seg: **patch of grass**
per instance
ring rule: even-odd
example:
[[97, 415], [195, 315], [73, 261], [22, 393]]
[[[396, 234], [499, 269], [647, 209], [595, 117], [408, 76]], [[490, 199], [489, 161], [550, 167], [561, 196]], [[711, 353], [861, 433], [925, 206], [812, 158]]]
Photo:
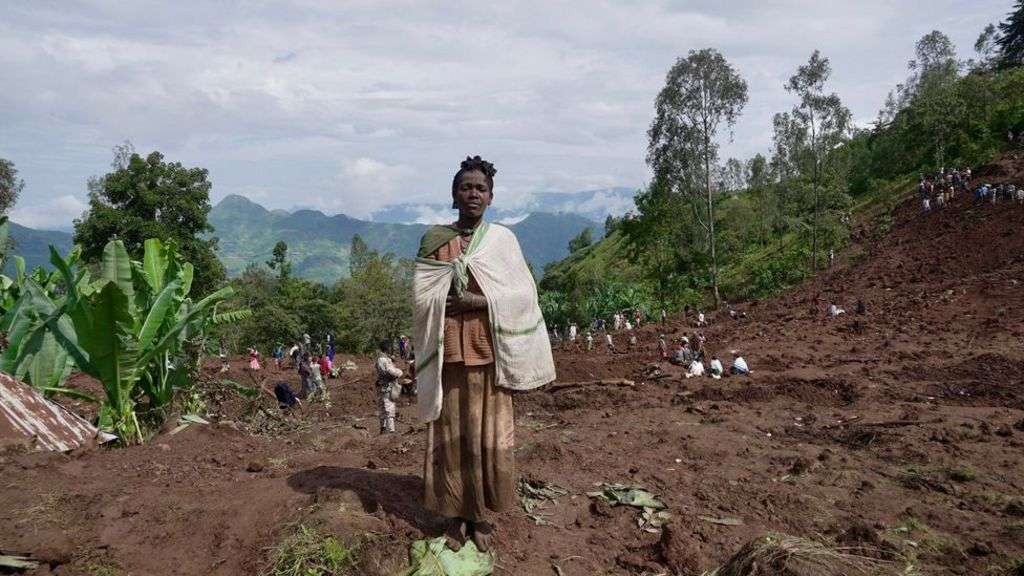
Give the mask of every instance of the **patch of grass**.
[[278, 546], [274, 552], [272, 565], [260, 575], [263, 576], [338, 576], [354, 574], [358, 564], [358, 550], [343, 543], [332, 536], [324, 536], [315, 528], [299, 525], [297, 531]]
[[122, 574], [119, 568], [113, 565], [105, 564], [99, 564], [93, 563], [88, 566], [87, 569], [90, 576], [121, 576]]
[[41, 494], [34, 498], [31, 505], [19, 511], [21, 518], [15, 523], [19, 525], [27, 523], [36, 524], [46, 521], [59, 523], [62, 519], [61, 509], [65, 502], [65, 494], [55, 491]]
[[951, 555], [955, 556], [962, 555], [962, 548], [956, 539], [946, 534], [937, 531], [915, 517], [907, 516], [900, 524], [890, 529], [891, 532], [896, 534], [903, 538], [901, 549], [908, 560], [913, 561], [917, 558], [918, 552], [922, 551], [944, 555]]
[[1024, 576], [1024, 557], [1010, 558], [1007, 562], [1001, 562], [988, 566], [985, 573], [990, 576]]
[[974, 471], [967, 467], [950, 467], [943, 470], [947, 478], [956, 482], [967, 482], [972, 481], [976, 478]]

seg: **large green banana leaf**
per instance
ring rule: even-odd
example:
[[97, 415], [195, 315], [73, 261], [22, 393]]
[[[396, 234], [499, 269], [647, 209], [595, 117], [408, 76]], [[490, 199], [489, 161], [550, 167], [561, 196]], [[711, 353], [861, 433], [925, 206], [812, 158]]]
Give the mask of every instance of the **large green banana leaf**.
[[157, 294], [162, 291], [165, 283], [165, 274], [167, 271], [169, 258], [168, 253], [161, 241], [156, 238], [145, 240], [144, 247], [144, 254], [142, 266], [143, 275], [148, 286], [152, 294]]
[[478, 551], [472, 541], [467, 542], [456, 552], [447, 547], [445, 537], [439, 537], [433, 539], [416, 541], [412, 545], [410, 552], [410, 568], [401, 574], [404, 576], [488, 576], [492, 574], [494, 567], [494, 555]]
[[132, 279], [132, 264], [123, 242], [119, 240], [115, 240], [108, 243], [105, 247], [102, 255], [101, 264], [102, 278], [117, 285], [123, 295], [130, 299], [134, 297], [134, 287]]

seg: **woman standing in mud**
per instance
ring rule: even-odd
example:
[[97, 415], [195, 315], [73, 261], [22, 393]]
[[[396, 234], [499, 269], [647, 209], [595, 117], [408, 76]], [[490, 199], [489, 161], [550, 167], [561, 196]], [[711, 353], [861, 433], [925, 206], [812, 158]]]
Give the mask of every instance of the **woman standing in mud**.
[[425, 508], [449, 519], [449, 536], [471, 539], [479, 550], [489, 551], [493, 525], [487, 519], [488, 511], [502, 512], [515, 504], [514, 425], [512, 391], [532, 389], [555, 380], [554, 366], [544, 321], [537, 302], [536, 286], [514, 235], [509, 229], [483, 221], [484, 213], [493, 200], [494, 166], [477, 156], [463, 161], [452, 182], [453, 207], [460, 211], [455, 224], [431, 227], [422, 238], [414, 278], [414, 340], [419, 348], [416, 365], [421, 420], [429, 424], [424, 472]]

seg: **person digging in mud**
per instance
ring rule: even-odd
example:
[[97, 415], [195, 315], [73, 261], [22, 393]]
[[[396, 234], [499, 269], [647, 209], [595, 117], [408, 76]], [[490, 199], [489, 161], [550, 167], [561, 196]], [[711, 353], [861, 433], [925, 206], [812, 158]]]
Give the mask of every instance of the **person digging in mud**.
[[687, 372], [685, 375], [685, 378], [699, 377], [705, 375], [705, 368], [703, 362], [697, 359], [693, 359], [691, 362]]
[[297, 370], [300, 380], [299, 398], [306, 399], [315, 391], [313, 382], [311, 378], [310, 362], [310, 358], [308, 354], [303, 353], [302, 357], [300, 358]]
[[697, 332], [694, 332], [692, 336], [688, 341], [691, 359], [703, 362], [706, 354], [706, 351], [704, 343], [704, 337]]
[[732, 350], [733, 360], [730, 370], [730, 374], [735, 375], [749, 375], [751, 372], [744, 358], [736, 350]]
[[687, 367], [691, 364], [692, 356], [689, 346], [688, 338], [682, 337], [680, 340], [674, 353], [669, 360], [671, 364], [681, 366]]
[[[375, 364], [376, 376], [376, 386], [381, 434], [394, 433], [395, 429], [396, 406], [395, 401], [400, 394], [400, 379], [403, 375], [403, 371], [395, 366], [389, 353], [391, 346], [387, 340], [380, 341], [378, 356]], [[396, 395], [396, 386], [399, 391]]]
[[487, 520], [488, 511], [501, 512], [517, 505], [515, 484], [513, 390], [531, 390], [556, 379], [550, 343], [537, 298], [536, 285], [513, 233], [500, 225], [483, 222], [484, 213], [493, 200], [494, 166], [477, 156], [463, 161], [452, 182], [453, 207], [460, 213], [455, 224], [430, 228], [422, 238], [413, 281], [414, 306], [413, 337], [421, 347], [417, 370], [420, 416], [428, 424], [424, 471], [424, 507], [446, 519], [449, 539], [469, 538], [479, 550], [490, 551], [493, 527]]
[[723, 376], [724, 372], [724, 368], [722, 364], [717, 355], [713, 355], [709, 367], [709, 375], [714, 379], [719, 379]]

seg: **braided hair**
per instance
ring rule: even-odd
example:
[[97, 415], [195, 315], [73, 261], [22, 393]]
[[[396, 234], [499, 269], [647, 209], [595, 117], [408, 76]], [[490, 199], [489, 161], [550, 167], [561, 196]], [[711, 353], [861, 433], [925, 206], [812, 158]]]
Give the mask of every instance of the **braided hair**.
[[493, 180], [496, 170], [491, 162], [483, 160], [479, 155], [471, 157], [467, 157], [460, 165], [460, 168], [453, 178], [452, 189], [453, 196], [456, 191], [464, 174], [475, 171], [483, 172], [493, 196]]

